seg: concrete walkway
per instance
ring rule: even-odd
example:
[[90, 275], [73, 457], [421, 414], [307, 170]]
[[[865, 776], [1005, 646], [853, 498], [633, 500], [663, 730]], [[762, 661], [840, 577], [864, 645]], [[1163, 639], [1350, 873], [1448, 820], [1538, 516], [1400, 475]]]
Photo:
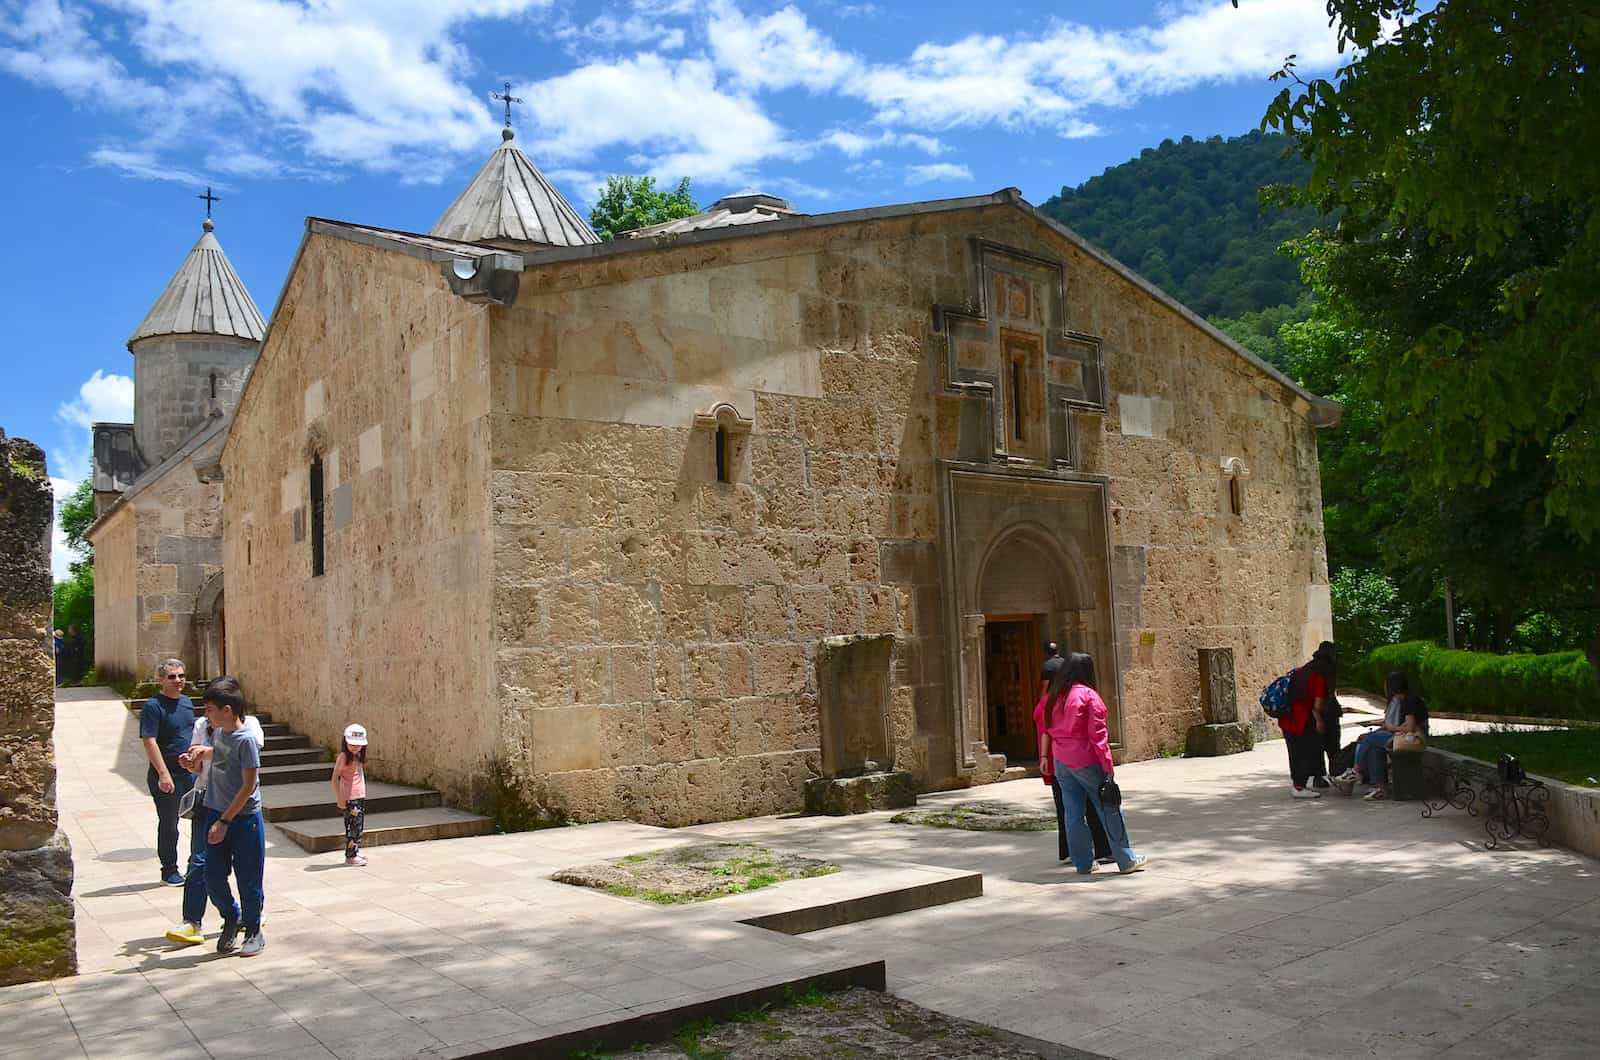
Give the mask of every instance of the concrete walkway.
[[[1094, 1053], [1119, 1057], [1296, 1056], [1596, 1056], [1600, 1049], [1591, 985], [1600, 968], [1600, 864], [1558, 849], [1483, 851], [1479, 821], [1454, 811], [1423, 821], [1415, 804], [1289, 800], [1281, 742], [1229, 759], [1152, 761], [1119, 768], [1133, 841], [1154, 863], [1146, 874], [1081, 878], [1056, 863], [1052, 833], [969, 833], [889, 824], [887, 813], [847, 819], [767, 818], [672, 831], [621, 823], [375, 849], [368, 869], [344, 869], [340, 854], [306, 855], [274, 835], [268, 847], [266, 954], [251, 961], [171, 946], [160, 937], [177, 919], [179, 892], [155, 884], [154, 820], [130, 714], [107, 695], [66, 689], [58, 708], [59, 801], [77, 863], [80, 977], [0, 990], [0, 1057], [390, 1057], [466, 1055], [884, 958], [892, 991], [931, 1008]], [[544, 877], [558, 867], [710, 837], [744, 838], [842, 863], [845, 872], [702, 905], [664, 909], [553, 884]], [[736, 922], [773, 909], [956, 875], [960, 869], [984, 873], [985, 897], [793, 938]], [[1049, 792], [1035, 779], [923, 798], [927, 805], [995, 797], [1047, 812]]]

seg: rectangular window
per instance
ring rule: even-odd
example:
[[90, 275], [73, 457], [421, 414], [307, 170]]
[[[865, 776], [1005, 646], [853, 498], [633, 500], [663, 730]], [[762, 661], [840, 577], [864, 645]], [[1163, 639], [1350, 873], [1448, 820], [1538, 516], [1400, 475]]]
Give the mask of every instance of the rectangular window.
[[1011, 379], [1013, 434], [1015, 440], [1020, 441], [1024, 439], [1023, 418], [1022, 363], [1014, 359], [1011, 363]]
[[312, 553], [312, 577], [323, 576], [325, 569], [324, 542], [324, 512], [323, 467], [320, 457], [314, 459], [310, 467], [311, 523], [310, 533]]

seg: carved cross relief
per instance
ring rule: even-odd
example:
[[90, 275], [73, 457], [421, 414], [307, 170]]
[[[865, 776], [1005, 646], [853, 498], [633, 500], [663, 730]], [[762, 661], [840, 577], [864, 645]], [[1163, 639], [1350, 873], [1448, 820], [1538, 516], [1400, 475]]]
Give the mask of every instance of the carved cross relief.
[[976, 307], [934, 306], [934, 330], [946, 336], [945, 383], [948, 389], [963, 395], [960, 458], [969, 461], [1032, 464], [1067, 470], [1080, 468], [1078, 416], [1107, 414], [1105, 373], [1100, 337], [1072, 330], [1065, 325], [1065, 288], [1063, 263], [987, 241], [972, 241], [977, 297]]

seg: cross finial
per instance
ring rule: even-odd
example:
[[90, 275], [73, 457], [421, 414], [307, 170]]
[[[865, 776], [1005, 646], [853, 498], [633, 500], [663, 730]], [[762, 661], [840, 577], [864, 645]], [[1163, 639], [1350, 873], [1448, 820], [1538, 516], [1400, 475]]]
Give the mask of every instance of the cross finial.
[[505, 103], [505, 128], [511, 129], [511, 104], [516, 103], [524, 103], [523, 99], [511, 95], [511, 82], [505, 81], [503, 93], [492, 93], [491, 98]]
[[195, 197], [205, 200], [207, 204], [206, 211], [206, 218], [210, 221], [212, 206], [215, 202], [220, 201], [220, 197], [214, 196], [208, 185], [204, 194]]

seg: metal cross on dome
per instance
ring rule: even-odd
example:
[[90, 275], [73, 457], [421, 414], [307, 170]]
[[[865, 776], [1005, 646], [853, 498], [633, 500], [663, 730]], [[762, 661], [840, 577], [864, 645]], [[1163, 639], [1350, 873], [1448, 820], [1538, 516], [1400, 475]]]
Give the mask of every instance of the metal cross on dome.
[[511, 104], [516, 103], [524, 103], [523, 99], [511, 95], [511, 82], [505, 81], [503, 93], [491, 93], [491, 99], [505, 102], [505, 127], [509, 129], [512, 125], [511, 116]]
[[208, 221], [211, 217], [212, 205], [221, 199], [214, 195], [208, 185], [204, 194], [195, 196], [207, 202], [206, 215]]

